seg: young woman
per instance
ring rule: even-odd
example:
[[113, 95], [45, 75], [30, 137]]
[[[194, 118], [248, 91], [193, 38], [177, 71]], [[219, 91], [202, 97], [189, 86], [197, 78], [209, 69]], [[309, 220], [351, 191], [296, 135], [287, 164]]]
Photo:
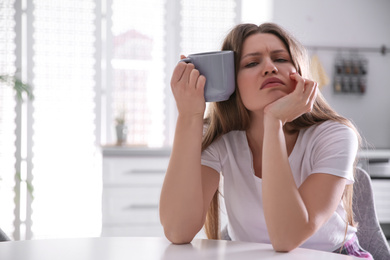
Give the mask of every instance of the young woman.
[[351, 123], [331, 109], [318, 91], [316, 82], [310, 80], [306, 55], [302, 46], [290, 35], [276, 24], [267, 23], [262, 25], [242, 24], [237, 26], [226, 36], [222, 49], [235, 51], [236, 91], [227, 101], [211, 103], [207, 116], [204, 121], [205, 103], [203, 94], [206, 79], [191, 64], [179, 63], [174, 70], [171, 81], [172, 90], [177, 104], [178, 116], [174, 142], [170, 161], [162, 189], [160, 203], [160, 218], [167, 238], [175, 244], [189, 243], [204, 225], [209, 238], [218, 239], [220, 234], [218, 201], [219, 173], [223, 175], [224, 198], [228, 217], [228, 233], [232, 240], [271, 243], [276, 251], [289, 251], [299, 247], [370, 257], [358, 244], [352, 210], [352, 185], [354, 181], [354, 164], [359, 144], [358, 133]]

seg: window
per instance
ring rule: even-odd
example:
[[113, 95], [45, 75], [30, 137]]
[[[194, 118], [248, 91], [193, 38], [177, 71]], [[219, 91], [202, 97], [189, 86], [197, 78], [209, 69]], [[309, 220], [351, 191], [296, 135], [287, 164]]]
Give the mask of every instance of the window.
[[[34, 88], [34, 100], [26, 100], [21, 105], [16, 102], [12, 88], [0, 84], [0, 227], [14, 239], [87, 236], [96, 236], [100, 235], [101, 215], [101, 176], [100, 145], [115, 144], [115, 118], [124, 112], [128, 126], [127, 144], [132, 145], [150, 147], [168, 146], [172, 144], [176, 115], [175, 105], [169, 86], [170, 76], [181, 54], [218, 50], [227, 31], [241, 20], [241, 0], [206, 0], [196, 1], [174, 0], [83, 0], [32, 1], [24, 0], [3, 0], [0, 5], [0, 73], [11, 74], [15, 73]], [[14, 214], [14, 175], [18, 171], [22, 180], [15, 197], [20, 198]], [[26, 182], [32, 182], [34, 187], [33, 200], [27, 186]]]
[[[124, 113], [128, 128], [127, 143], [131, 145], [140, 145], [160, 147], [164, 144], [164, 90], [165, 86], [164, 77], [165, 58], [164, 43], [164, 31], [165, 1], [157, 0], [134, 1], [122, 0], [112, 0], [112, 28], [108, 33], [107, 56], [110, 62], [107, 69], [111, 69], [107, 88], [112, 95], [106, 95], [112, 107], [112, 117], [118, 117]], [[110, 119], [107, 125], [112, 128], [114, 119]]]
[[171, 72], [178, 61], [180, 53], [187, 53], [202, 52], [220, 49], [222, 38], [226, 31], [234, 25], [236, 20], [236, 4], [234, 0], [225, 1], [221, 0], [205, 1], [168, 1], [154, 0], [138, 1], [112, 0], [112, 30], [108, 30], [107, 46], [108, 60], [108, 82], [107, 88], [111, 94], [107, 96], [109, 106], [107, 121], [108, 143], [114, 143], [113, 123], [115, 118], [125, 112], [128, 126], [128, 145], [143, 145], [151, 147], [158, 147], [171, 145], [174, 126], [173, 120], [175, 107], [169, 86]]
[[64, 0], [50, 1], [38, 1], [34, 3], [32, 36], [33, 56], [33, 75], [32, 80], [35, 98], [33, 102], [32, 121], [32, 166], [31, 170], [33, 178], [34, 190], [34, 199], [32, 203], [32, 232], [35, 238], [54, 237], [57, 233], [64, 237], [73, 236], [80, 231], [86, 235], [93, 236], [99, 235], [99, 205], [96, 199], [100, 196], [99, 191], [98, 151], [95, 145], [95, 109], [96, 81], [95, 77], [96, 49], [94, 45], [96, 41], [95, 28], [95, 5], [93, 1]]
[[[15, 167], [15, 154], [16, 150], [15, 145], [16, 140], [15, 135], [16, 126], [15, 122], [16, 118], [16, 104], [12, 88], [0, 81], [0, 213], [0, 227], [6, 230], [13, 225], [13, 214], [14, 209], [13, 202], [13, 194]], [[15, 13], [13, 5], [15, 1], [10, 1], [4, 0], [0, 5], [0, 75], [10, 75], [14, 74], [16, 70], [15, 63], [16, 59], [15, 54], [15, 39], [16, 37], [14, 17]]]
[[[94, 1], [60, 0], [55, 2], [14, 0], [1, 2], [1, 36], [0, 52], [2, 65], [1, 73], [13, 74], [18, 71], [17, 76], [34, 87], [34, 101], [25, 100], [24, 104], [16, 104], [11, 88], [0, 87], [1, 105], [0, 156], [2, 180], [1, 189], [1, 204], [0, 227], [15, 240], [50, 237], [87, 236], [99, 235], [100, 220], [99, 185], [100, 181], [99, 170], [100, 166], [98, 148], [96, 144], [96, 107], [101, 105], [95, 101], [98, 86], [96, 63], [96, 6]], [[32, 183], [35, 189], [32, 195], [26, 183]], [[16, 175], [23, 181], [13, 181]], [[16, 202], [13, 207], [14, 197]]]
[[240, 16], [236, 11], [236, 0], [194, 1], [185, 1], [181, 1], [182, 6], [181, 17], [181, 51], [185, 54], [189, 54], [193, 53], [220, 50], [222, 45], [222, 41], [229, 30], [239, 21]]

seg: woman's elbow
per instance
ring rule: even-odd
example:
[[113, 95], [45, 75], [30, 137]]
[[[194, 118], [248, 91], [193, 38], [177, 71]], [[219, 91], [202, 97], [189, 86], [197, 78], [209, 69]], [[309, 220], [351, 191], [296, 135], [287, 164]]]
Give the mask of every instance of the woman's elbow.
[[271, 240], [272, 245], [274, 250], [277, 252], [289, 252], [302, 245], [306, 240], [309, 236], [305, 235], [306, 236], [297, 236], [297, 235], [288, 237], [290, 236], [285, 235], [285, 236], [275, 239]]
[[191, 234], [186, 234], [179, 230], [180, 231], [175, 231], [164, 229], [164, 233], [166, 237], [171, 243], [176, 244], [186, 244], [191, 243], [191, 242], [195, 236]]
[[286, 240], [282, 241], [278, 240], [280, 241], [272, 241], [271, 243], [273, 248], [276, 252], [280, 252], [287, 253], [293, 250], [299, 246], [299, 244], [295, 243], [292, 241], [288, 241]]
[[284, 236], [276, 238], [271, 239], [271, 243], [273, 248], [276, 252], [289, 252], [300, 246], [304, 241], [304, 239], [296, 236], [290, 236], [284, 235]]
[[277, 252], [282, 252], [286, 253], [291, 251], [298, 247], [299, 246], [292, 243], [272, 243], [273, 249]]

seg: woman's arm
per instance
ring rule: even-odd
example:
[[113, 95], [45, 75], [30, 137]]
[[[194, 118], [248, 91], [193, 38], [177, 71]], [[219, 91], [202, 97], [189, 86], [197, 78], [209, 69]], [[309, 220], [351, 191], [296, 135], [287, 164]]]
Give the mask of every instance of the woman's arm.
[[263, 152], [263, 204], [265, 217], [270, 238], [273, 246], [276, 251], [290, 251], [300, 245], [316, 232], [329, 218], [336, 209], [342, 197], [345, 187], [346, 180], [343, 178], [327, 174], [311, 174], [298, 189], [295, 183], [288, 160], [284, 135], [282, 128], [268, 126], [264, 138], [264, 148], [267, 152]]
[[308, 177], [298, 190], [293, 177], [288, 159], [285, 137], [283, 130], [284, 124], [293, 120], [302, 114], [311, 110], [316, 94], [316, 86], [314, 82], [302, 79], [299, 74], [290, 76], [298, 82], [295, 91], [291, 94], [267, 106], [264, 112], [264, 137], [262, 162], [263, 162], [262, 176], [263, 180], [263, 200], [264, 212], [268, 230], [273, 247], [278, 251], [289, 251], [297, 247], [318, 230], [333, 213], [341, 199], [345, 186], [345, 179], [327, 174], [313, 174]]
[[203, 91], [205, 80], [194, 67], [192, 64], [187, 64], [180, 62], [175, 69], [171, 80], [172, 90], [175, 97], [179, 113], [171, 156], [161, 193], [160, 202], [160, 220], [163, 226], [166, 237], [173, 243], [189, 243], [202, 227], [204, 223], [207, 209], [214, 194], [218, 187], [219, 181], [219, 174], [214, 170], [208, 167], [201, 166], [201, 150], [203, 127], [203, 115], [205, 107], [205, 103], [203, 95]]

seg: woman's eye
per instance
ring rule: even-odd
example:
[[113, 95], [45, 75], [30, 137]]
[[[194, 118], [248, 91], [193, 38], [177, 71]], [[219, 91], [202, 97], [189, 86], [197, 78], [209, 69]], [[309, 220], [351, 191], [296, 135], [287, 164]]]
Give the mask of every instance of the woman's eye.
[[250, 62], [252, 63], [247, 63], [249, 64], [245, 65], [246, 68], [250, 68], [255, 66], [259, 63], [257, 62]]
[[277, 59], [275, 59], [275, 62], [287, 62], [288, 60], [281, 58]]

